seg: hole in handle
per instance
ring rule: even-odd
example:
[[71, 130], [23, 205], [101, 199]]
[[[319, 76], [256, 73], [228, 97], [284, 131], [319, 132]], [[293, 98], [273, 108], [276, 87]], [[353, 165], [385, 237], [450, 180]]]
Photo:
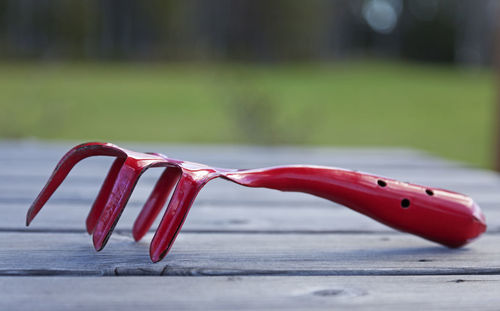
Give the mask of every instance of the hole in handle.
[[401, 201], [401, 206], [404, 208], [408, 208], [410, 205], [410, 200], [406, 198]]
[[378, 181], [377, 179], [377, 184], [381, 187], [386, 187], [387, 185], [388, 184], [384, 181], [379, 179]]

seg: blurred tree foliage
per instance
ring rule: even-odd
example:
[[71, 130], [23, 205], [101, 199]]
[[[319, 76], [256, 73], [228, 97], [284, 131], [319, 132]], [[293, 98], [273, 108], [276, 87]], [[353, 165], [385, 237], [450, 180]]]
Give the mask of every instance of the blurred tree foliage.
[[[490, 12], [497, 2], [493, 0], [478, 1], [426, 0], [295, 0], [186, 0], [182, 1], [166, 0], [0, 0], [0, 57], [17, 58], [65, 59], [200, 60], [229, 60], [262, 61], [335, 59], [373, 54], [391, 57], [450, 62], [457, 61], [481, 64], [489, 63], [490, 39], [495, 18]], [[383, 33], [377, 30], [377, 23], [382, 23]], [[393, 19], [394, 25], [384, 25]]]

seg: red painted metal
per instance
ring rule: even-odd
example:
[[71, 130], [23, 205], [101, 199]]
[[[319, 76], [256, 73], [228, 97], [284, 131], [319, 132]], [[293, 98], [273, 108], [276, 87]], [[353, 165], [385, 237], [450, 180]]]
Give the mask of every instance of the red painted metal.
[[408, 232], [449, 247], [460, 247], [476, 238], [486, 230], [485, 218], [480, 209], [471, 198], [464, 195], [440, 189], [435, 189], [359, 172], [337, 168], [301, 165], [276, 167], [248, 170], [223, 169], [210, 167], [202, 164], [172, 159], [157, 153], [143, 153], [127, 150], [108, 143], [86, 143], [73, 148], [61, 159], [47, 183], [28, 211], [26, 224], [29, 224], [68, 174], [74, 165], [82, 159], [92, 156], [112, 156], [116, 158], [90, 211], [86, 224], [88, 232], [93, 235], [93, 242], [96, 250], [101, 250], [105, 245], [127, 202], [140, 175], [149, 167], [166, 167], [134, 224], [133, 235], [137, 242], [146, 234], [165, 203], [172, 189], [175, 188], [165, 213], [150, 244], [150, 256], [153, 262], [159, 261], [167, 254], [183, 224], [189, 210], [200, 189], [210, 180], [220, 177], [247, 187], [261, 187], [285, 191], [304, 192], [339, 203], [400, 231]]

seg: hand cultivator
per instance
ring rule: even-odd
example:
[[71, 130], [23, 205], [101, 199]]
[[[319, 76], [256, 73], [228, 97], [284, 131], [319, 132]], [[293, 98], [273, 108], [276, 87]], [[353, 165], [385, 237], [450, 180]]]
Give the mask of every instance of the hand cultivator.
[[150, 167], [166, 167], [133, 225], [133, 236], [136, 241], [140, 240], [148, 231], [164, 205], [171, 191], [175, 188], [165, 213], [151, 242], [150, 249], [150, 257], [153, 262], [158, 262], [167, 254], [181, 228], [197, 194], [208, 181], [220, 177], [247, 187], [261, 187], [279, 190], [304, 192], [339, 203], [400, 231], [408, 232], [449, 247], [460, 247], [478, 237], [486, 228], [485, 219], [480, 209], [471, 198], [458, 193], [416, 185], [358, 172], [336, 168], [301, 165], [245, 170], [213, 168], [202, 164], [172, 159], [157, 153], [143, 153], [127, 150], [108, 143], [86, 143], [73, 148], [60, 160], [47, 183], [30, 208], [26, 216], [28, 226], [77, 162], [90, 156], [111, 156], [116, 158], [113, 163], [86, 220], [87, 232], [92, 235], [95, 248], [98, 252], [105, 246], [141, 174]]

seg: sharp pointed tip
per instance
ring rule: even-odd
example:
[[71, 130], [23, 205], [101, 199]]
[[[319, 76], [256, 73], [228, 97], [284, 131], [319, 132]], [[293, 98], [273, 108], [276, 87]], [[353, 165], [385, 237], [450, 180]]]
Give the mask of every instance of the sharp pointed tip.
[[28, 212], [26, 216], [26, 220], [25, 224], [27, 228], [31, 223], [34, 217], [33, 216], [31, 212], [31, 210], [29, 211]]
[[158, 257], [151, 247], [150, 245], [150, 248], [149, 255], [152, 262], [155, 263], [159, 261]]
[[94, 242], [94, 249], [98, 252], [100, 252], [103, 248], [103, 246], [99, 244], [95, 244]]
[[150, 256], [152, 262], [155, 263], [159, 262], [161, 259], [158, 258], [153, 256]]
[[166, 255], [168, 251], [168, 249], [166, 250], [161, 250], [163, 249], [156, 246], [152, 246], [154, 245], [152, 243], [150, 246], [150, 257], [153, 263], [155, 263], [161, 261]]
[[28, 210], [26, 216], [26, 226], [29, 226], [33, 220], [35, 218], [42, 207], [44, 205], [41, 205], [39, 199], [36, 199], [32, 204]]
[[135, 242], [139, 242], [142, 238], [141, 236], [137, 235], [134, 233], [132, 235]]
[[103, 240], [100, 236], [96, 236], [94, 233], [93, 238], [93, 243], [94, 247], [97, 252], [101, 251], [104, 247], [105, 245], [104, 238]]
[[156, 263], [162, 260], [164, 256], [161, 255], [161, 252], [160, 254], [156, 253], [150, 253], [150, 257], [152, 262], [155, 263]]
[[138, 242], [144, 237], [145, 233], [144, 233], [139, 230], [134, 226], [132, 231], [132, 235], [136, 243], [137, 242]]
[[86, 230], [89, 235], [92, 235], [94, 230], [94, 227], [89, 225], [90, 224], [86, 223]]

